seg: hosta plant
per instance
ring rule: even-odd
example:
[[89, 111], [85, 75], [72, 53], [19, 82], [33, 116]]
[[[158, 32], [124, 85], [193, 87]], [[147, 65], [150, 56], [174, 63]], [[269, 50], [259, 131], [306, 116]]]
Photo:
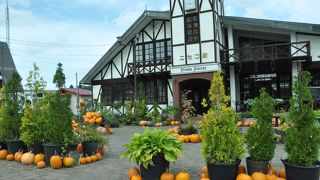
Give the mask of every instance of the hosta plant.
[[132, 137], [129, 143], [124, 146], [128, 149], [121, 155], [120, 159], [127, 157], [131, 162], [135, 162], [139, 165], [143, 165], [146, 168], [153, 164], [152, 159], [159, 154], [163, 154], [165, 159], [170, 162], [176, 162], [178, 158], [183, 156], [184, 152], [182, 146], [182, 142], [178, 141], [173, 135], [169, 135], [166, 131], [157, 129], [152, 130], [146, 127], [143, 134], [135, 133]]

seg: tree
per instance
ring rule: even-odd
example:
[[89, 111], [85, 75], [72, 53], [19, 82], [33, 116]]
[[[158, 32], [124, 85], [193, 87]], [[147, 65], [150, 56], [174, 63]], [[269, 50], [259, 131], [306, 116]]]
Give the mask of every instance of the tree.
[[[24, 86], [27, 88], [31, 91], [31, 95], [32, 95], [34, 91], [35, 97], [35, 102], [39, 101], [38, 100], [38, 94], [42, 92], [43, 92], [46, 87], [47, 83], [46, 82], [40, 74], [39, 71], [39, 67], [38, 67], [35, 62], [34, 65], [33, 71], [29, 71], [29, 75], [26, 80], [27, 82], [28, 83]], [[32, 100], [33, 102], [33, 99]]]
[[59, 90], [63, 87], [65, 86], [65, 82], [66, 78], [65, 79], [65, 74], [63, 73], [62, 64], [60, 62], [56, 65], [58, 65], [56, 72], [54, 76], [53, 83], [55, 83], [57, 88], [59, 88]]
[[70, 88], [74, 88], [74, 86], [72, 84], [68, 87]]
[[0, 140], [11, 140], [18, 139], [20, 134], [19, 133], [19, 129], [21, 121], [21, 115], [20, 111], [22, 110], [22, 106], [24, 101], [22, 97], [18, 95], [23, 91], [23, 89], [21, 83], [22, 78], [20, 76], [16, 71], [14, 71], [11, 76], [11, 78], [7, 80], [5, 87], [2, 90], [2, 105], [0, 109]]

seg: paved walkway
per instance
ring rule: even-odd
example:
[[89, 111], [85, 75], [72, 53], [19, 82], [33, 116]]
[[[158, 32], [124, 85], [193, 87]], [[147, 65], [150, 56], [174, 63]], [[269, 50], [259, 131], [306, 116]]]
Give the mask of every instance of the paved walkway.
[[[110, 147], [103, 160], [91, 164], [78, 166], [69, 169], [65, 168], [57, 170], [54, 170], [49, 167], [42, 169], [37, 169], [37, 167], [33, 165], [28, 166], [15, 162], [11, 162], [4, 160], [0, 160], [0, 180], [33, 179], [90, 179], [121, 180], [127, 180], [127, 170], [131, 167], [137, 165], [130, 163], [125, 159], [119, 162], [119, 157], [125, 149], [122, 145], [128, 143], [131, 135], [136, 132], [142, 132], [144, 128], [131, 126], [129, 127], [123, 127], [114, 129], [115, 134], [110, 136], [109, 141]], [[175, 174], [182, 170], [187, 170], [191, 175], [193, 180], [198, 180], [200, 175], [199, 174], [200, 167], [204, 165], [204, 161], [200, 151], [201, 143], [194, 144], [188, 143], [183, 145], [187, 154], [175, 164], [171, 163], [170, 166], [171, 171]], [[283, 149], [284, 145], [277, 145], [276, 154], [272, 163], [275, 167], [284, 167], [280, 161], [280, 157], [284, 157], [286, 156]], [[243, 158], [242, 164], [245, 162]]]

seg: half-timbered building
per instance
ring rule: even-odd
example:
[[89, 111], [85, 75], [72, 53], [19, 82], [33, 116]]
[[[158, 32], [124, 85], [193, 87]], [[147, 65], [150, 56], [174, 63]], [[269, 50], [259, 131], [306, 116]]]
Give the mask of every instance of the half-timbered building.
[[313, 74], [312, 88], [315, 99], [320, 99], [320, 25], [238, 17], [225, 16], [223, 0], [170, 0], [170, 11], [145, 11], [133, 24], [114, 44], [106, 53], [93, 67], [81, 81], [80, 83], [93, 85], [93, 97], [106, 106], [113, 109], [113, 103], [133, 99], [137, 96], [138, 86], [140, 82], [144, 83], [147, 101], [150, 108], [155, 102], [161, 108], [171, 105], [181, 106], [181, 101], [184, 91], [191, 90], [190, 97], [199, 115], [205, 111], [201, 105], [202, 99], [207, 97], [213, 71], [220, 71], [224, 74], [227, 91], [231, 97], [231, 106], [235, 109], [240, 110], [244, 108], [243, 102], [248, 99], [253, 98], [258, 94], [260, 87], [265, 87], [273, 97], [288, 101], [291, 94], [291, 87], [292, 77], [298, 74], [303, 69], [309, 70]]

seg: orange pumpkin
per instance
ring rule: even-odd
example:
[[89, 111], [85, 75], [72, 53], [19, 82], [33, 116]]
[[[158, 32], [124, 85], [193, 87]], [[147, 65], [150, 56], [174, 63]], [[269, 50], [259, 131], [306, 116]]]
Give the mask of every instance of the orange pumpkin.
[[190, 180], [190, 176], [188, 172], [184, 171], [180, 172], [179, 172], [176, 176], [175, 180]]
[[102, 122], [102, 117], [97, 117], [99, 118], [95, 119], [95, 123], [98, 124]]
[[175, 130], [173, 128], [169, 128], [167, 132], [170, 134], [176, 133], [175, 132]]
[[278, 172], [278, 177], [280, 177], [286, 179], [286, 173], [284, 168], [281, 168]]
[[275, 167], [271, 166], [268, 168], [267, 174], [276, 175], [277, 175], [277, 169]]
[[180, 125], [181, 124], [180, 121], [174, 121], [174, 125]]
[[98, 150], [99, 153], [101, 153], [101, 155], [104, 155], [105, 151], [106, 153], [106, 148], [104, 147], [99, 147]]
[[207, 173], [201, 173], [200, 176], [200, 178], [205, 178], [209, 177], [209, 174]]
[[252, 180], [267, 180], [267, 178], [265, 174], [258, 172], [254, 172], [251, 177], [252, 177]]
[[73, 167], [74, 165], [74, 161], [75, 163], [74, 157], [73, 159], [70, 155], [68, 156], [63, 158], [63, 166], [69, 168], [69, 167]]
[[181, 136], [177, 136], [176, 139], [182, 142], [184, 142], [184, 137]]
[[139, 124], [141, 126], [146, 126], [147, 122], [148, 121], [140, 121]]
[[83, 154], [83, 148], [81, 143], [80, 142], [77, 146], [77, 152], [81, 154], [82, 152]]
[[184, 142], [188, 143], [189, 141], [190, 143], [190, 139], [189, 136], [185, 135], [187, 136], [183, 136], [184, 140]]
[[26, 165], [30, 165], [34, 163], [35, 157], [35, 155], [31, 152], [27, 152], [29, 153], [24, 153], [22, 156], [21, 160], [22, 164]]
[[167, 170], [167, 172], [163, 173], [160, 178], [160, 180], [174, 180], [174, 175]]
[[79, 164], [83, 165], [86, 164], [86, 158], [82, 157], [80, 157], [79, 160]]
[[197, 134], [191, 134], [193, 135], [189, 136], [190, 140], [192, 143], [196, 143], [200, 142], [200, 136]]
[[12, 154], [8, 154], [6, 157], [7, 160], [9, 161], [13, 161], [14, 159], [14, 155]]
[[246, 167], [242, 165], [239, 165], [238, 170], [238, 174], [242, 174], [240, 173], [246, 174]]
[[208, 177], [204, 177], [200, 178], [200, 180], [210, 180], [210, 178]]
[[24, 151], [20, 150], [19, 151], [15, 153], [14, 158], [16, 161], [20, 162], [23, 154], [23, 152]]
[[80, 100], [79, 103], [80, 105], [84, 105], [85, 103], [85, 101], [84, 100]]
[[275, 177], [275, 179], [273, 180], [286, 180], [286, 179], [279, 177]]
[[101, 153], [97, 152], [96, 154], [97, 160], [98, 161], [102, 159], [102, 157]]
[[38, 162], [43, 161], [44, 161], [45, 156], [43, 155], [45, 154], [37, 154], [35, 157], [34, 164], [38, 164]]
[[241, 173], [237, 176], [236, 180], [253, 180], [252, 177], [249, 176], [249, 175], [242, 173]]
[[113, 134], [113, 129], [112, 128], [108, 128], [107, 130], [108, 134]]
[[93, 163], [94, 162], [97, 161], [97, 157], [94, 153], [94, 155], [91, 155], [91, 159]]
[[86, 156], [88, 157], [85, 157], [87, 165], [88, 164], [92, 162], [92, 160], [90, 156]]
[[94, 123], [95, 125], [95, 120], [96, 119], [93, 118], [89, 119], [88, 123], [93, 125]]
[[62, 160], [60, 156], [58, 155], [53, 155], [50, 159], [50, 164], [51, 168], [56, 169], [60, 169], [62, 166]]
[[238, 127], [241, 127], [242, 126], [242, 122], [240, 121], [238, 121], [237, 124]]
[[268, 174], [266, 175], [267, 179], [268, 180], [274, 180], [279, 177], [275, 176], [277, 175], [272, 174]]
[[202, 166], [200, 172], [203, 173], [208, 173], [208, 170], [207, 166], [203, 166], [203, 168]]
[[170, 124], [172, 126], [176, 125], [175, 124], [175, 121], [171, 121]]
[[47, 167], [46, 166], [46, 165], [45, 161], [41, 161], [37, 163], [37, 167], [40, 169]]
[[133, 167], [129, 169], [127, 175], [128, 173], [128, 178], [131, 179], [132, 179], [133, 176], [137, 176], [140, 175], [140, 172], [138, 168], [137, 167]]
[[7, 150], [0, 150], [0, 159], [6, 159], [6, 156], [9, 154]]
[[142, 177], [139, 175], [134, 175], [136, 176], [132, 176], [131, 180], [142, 180]]

